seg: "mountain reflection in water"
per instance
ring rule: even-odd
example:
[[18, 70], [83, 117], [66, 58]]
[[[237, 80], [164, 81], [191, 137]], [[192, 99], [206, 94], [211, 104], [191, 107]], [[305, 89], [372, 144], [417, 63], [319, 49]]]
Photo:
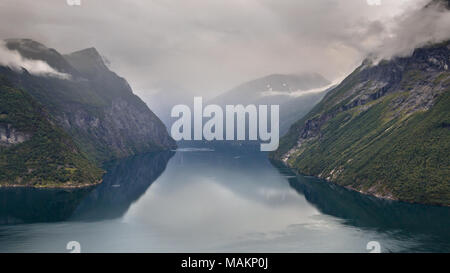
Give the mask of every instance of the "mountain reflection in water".
[[414, 238], [417, 245], [409, 251], [421, 251], [424, 242], [427, 245], [426, 250], [439, 252], [446, 251], [450, 251], [450, 208], [444, 207], [419, 205], [381, 199], [364, 195], [324, 181], [316, 178], [299, 175], [297, 176], [288, 168], [283, 167], [276, 164], [281, 174], [287, 176], [290, 186], [295, 189], [298, 193], [304, 195], [306, 199], [322, 213], [340, 218], [347, 225], [359, 228], [372, 230], [402, 239]]
[[71, 219], [76, 220], [84, 219], [89, 220], [111, 219], [121, 217], [128, 209], [132, 203], [140, 198], [151, 185], [164, 171], [170, 158], [174, 155], [174, 152], [162, 152], [158, 153], [154, 153], [133, 157], [108, 164], [108, 171], [104, 177], [104, 182], [97, 187], [83, 200], [74, 213]]
[[450, 208], [417, 205], [377, 199], [354, 192], [315, 178], [296, 175], [289, 169], [271, 164], [264, 153], [241, 150], [216, 151], [201, 149], [183, 149], [177, 152], [155, 153], [124, 159], [108, 164], [103, 183], [93, 188], [81, 190], [0, 189], [0, 252], [66, 252], [65, 247], [68, 241], [79, 241], [83, 252], [367, 252], [366, 246], [369, 241], [379, 241], [383, 252], [450, 252]]
[[174, 154], [173, 152], [160, 152], [136, 156], [108, 163], [107, 167], [108, 171], [103, 178], [103, 183], [97, 186], [79, 189], [46, 189], [24, 188], [0, 188], [0, 224], [11, 224], [45, 222], [57, 222], [72, 219], [104, 219], [120, 217], [125, 213], [130, 205], [139, 198], [162, 173], [165, 169], [169, 160]]

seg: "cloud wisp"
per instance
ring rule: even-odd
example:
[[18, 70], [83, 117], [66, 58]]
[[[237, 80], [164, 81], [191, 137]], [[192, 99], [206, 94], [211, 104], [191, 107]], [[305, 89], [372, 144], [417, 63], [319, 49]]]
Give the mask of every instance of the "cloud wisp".
[[341, 77], [336, 79], [331, 83], [326, 86], [322, 87], [309, 89], [305, 90], [297, 90], [289, 92], [284, 91], [270, 90], [265, 91], [261, 92], [262, 96], [267, 96], [265, 97], [272, 96], [281, 96], [296, 97], [300, 97], [313, 94], [320, 93], [327, 91], [336, 86], [340, 83], [345, 79], [345, 77]]
[[18, 51], [14, 50], [9, 50], [3, 41], [0, 41], [0, 65], [8, 67], [18, 72], [23, 72], [24, 69], [29, 73], [33, 75], [47, 77], [53, 77], [61, 79], [71, 79], [70, 75], [60, 72], [53, 68], [47, 63], [41, 60], [33, 60], [22, 57]]
[[424, 8], [419, 9], [407, 14], [397, 17], [397, 23], [391, 32], [388, 32], [384, 39], [380, 39], [379, 44], [374, 50], [374, 54], [378, 57], [378, 60], [385, 59], [389, 59], [395, 56], [406, 56], [411, 54], [414, 49], [430, 43], [438, 43], [450, 39], [450, 11], [445, 7], [443, 1], [437, 1], [433, 4], [431, 4]]
[[31, 38], [65, 53], [93, 46], [110, 60], [112, 69], [127, 79], [138, 95], [151, 100], [157, 88], [176, 97], [174, 86], [178, 86], [190, 95], [200, 95], [211, 98], [243, 82], [273, 74], [300, 74], [306, 72], [316, 72], [331, 80], [347, 75], [359, 65], [368, 55], [376, 55], [381, 59], [410, 53], [414, 48], [431, 41], [438, 41], [450, 38], [449, 11], [423, 7], [432, 0], [244, 0], [212, 1], [208, 0], [157, 0], [147, 1], [137, 0], [121, 1], [107, 0], [85, 1], [79, 6], [69, 6], [62, 0], [33, 1], [23, 0], [1, 0], [0, 5], [0, 38]]

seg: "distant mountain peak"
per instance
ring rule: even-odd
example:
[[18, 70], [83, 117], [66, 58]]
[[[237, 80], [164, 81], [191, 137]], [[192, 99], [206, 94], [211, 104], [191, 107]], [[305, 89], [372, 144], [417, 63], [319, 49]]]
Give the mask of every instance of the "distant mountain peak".
[[73, 52], [65, 56], [69, 56], [86, 57], [84, 58], [88, 57], [96, 61], [102, 61], [102, 57], [101, 56], [95, 47], [90, 47], [88, 48]]

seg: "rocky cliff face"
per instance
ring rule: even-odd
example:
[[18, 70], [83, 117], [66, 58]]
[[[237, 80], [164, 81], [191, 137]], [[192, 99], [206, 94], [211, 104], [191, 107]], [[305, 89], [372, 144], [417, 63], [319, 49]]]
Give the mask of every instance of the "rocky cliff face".
[[25, 142], [31, 138], [31, 134], [29, 133], [22, 132], [18, 131], [14, 128], [13, 128], [11, 124], [0, 124], [0, 146], [5, 146], [7, 147]]
[[19, 52], [28, 63], [32, 60], [42, 61], [49, 65], [53, 72], [40, 74], [35, 71], [0, 66], [0, 186], [67, 187], [80, 187], [89, 186], [100, 182], [103, 172], [99, 167], [105, 161], [151, 151], [167, 150], [175, 147], [175, 143], [158, 117], [134, 94], [126, 81], [108, 69], [99, 53], [93, 48], [84, 50], [65, 56], [34, 41], [26, 39], [6, 40], [6, 48]]
[[59, 71], [70, 75], [70, 79], [62, 79], [47, 77], [37, 77], [26, 72], [18, 73], [6, 68], [0, 68], [0, 73], [4, 75], [18, 87], [28, 91], [33, 97], [45, 106], [58, 124], [73, 137], [81, 150], [88, 154], [90, 158], [100, 162], [144, 152], [169, 149], [175, 147], [175, 143], [168, 134], [167, 130], [159, 119], [132, 91], [126, 80], [118, 76], [107, 67], [96, 49], [91, 48], [63, 56], [53, 49], [49, 49], [43, 45], [31, 40], [6, 40], [7, 47], [12, 50], [17, 50], [24, 57], [36, 60], [43, 60]]
[[450, 173], [450, 135], [448, 129], [450, 113], [449, 91], [450, 87], [450, 42], [417, 49], [410, 57], [398, 58], [376, 64], [366, 61], [337, 87], [329, 93], [308, 115], [293, 126], [287, 136], [281, 140], [280, 149], [272, 155], [303, 173], [317, 176], [361, 192], [387, 198], [414, 202], [450, 205], [450, 183], [447, 178]]

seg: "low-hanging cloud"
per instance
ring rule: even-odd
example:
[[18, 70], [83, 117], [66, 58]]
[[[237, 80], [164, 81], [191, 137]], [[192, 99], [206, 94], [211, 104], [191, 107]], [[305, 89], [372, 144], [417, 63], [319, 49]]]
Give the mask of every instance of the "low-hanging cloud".
[[312, 94], [321, 93], [331, 89], [338, 85], [340, 83], [344, 80], [345, 77], [341, 77], [336, 79], [332, 82], [326, 86], [322, 87], [309, 89], [305, 90], [295, 90], [290, 92], [273, 90], [263, 91], [261, 92], [262, 96], [279, 96], [298, 97], [307, 96]]
[[444, 1], [436, 1], [424, 8], [419, 9], [413, 12], [401, 16], [397, 19], [397, 23], [392, 31], [387, 33], [383, 40], [381, 38], [379, 46], [374, 49], [374, 53], [379, 59], [388, 59], [394, 56], [405, 56], [410, 55], [413, 51], [415, 49], [430, 43], [438, 43], [450, 39], [450, 12], [446, 7]]
[[18, 51], [8, 49], [3, 41], [0, 41], [0, 65], [8, 67], [16, 71], [21, 72], [25, 69], [27, 71], [32, 75], [50, 77], [54, 77], [62, 79], [70, 79], [70, 75], [60, 72], [51, 67], [49, 64], [41, 60], [33, 60], [22, 57]]
[[211, 1], [207, 0], [153, 0], [149, 1], [135, 0], [120, 1], [108, 0], [82, 1], [80, 6], [68, 6], [64, 0], [31, 1], [27, 0], [1, 0], [0, 5], [0, 38], [32, 38], [63, 53], [94, 46], [111, 61], [111, 68], [128, 80], [138, 95], [156, 101], [159, 96], [151, 97], [159, 90], [176, 98], [176, 89], [187, 91], [182, 94], [212, 97], [246, 81], [271, 74], [299, 74], [303, 72], [318, 72], [331, 81], [347, 75], [369, 55], [376, 55], [383, 58], [407, 54], [414, 48], [431, 41], [438, 41], [450, 38], [448, 25], [448, 12], [423, 8], [430, 0], [384, 0], [378, 1], [354, 0], [244, 0]]

